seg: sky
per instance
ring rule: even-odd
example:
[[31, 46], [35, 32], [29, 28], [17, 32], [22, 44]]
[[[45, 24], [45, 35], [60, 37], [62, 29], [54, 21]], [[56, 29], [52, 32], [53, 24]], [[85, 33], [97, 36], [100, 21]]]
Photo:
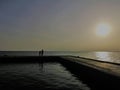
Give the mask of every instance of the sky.
[[[0, 0], [0, 50], [41, 50], [39, 49], [51, 50], [78, 51], [87, 51], [92, 50], [103, 51], [101, 50], [107, 51], [105, 50], [111, 51], [115, 50], [119, 51], [120, 49], [120, 0]], [[105, 37], [101, 37], [98, 35], [96, 35], [96, 29], [97, 25], [102, 23], [104, 22], [110, 25], [111, 29], [110, 33]]]

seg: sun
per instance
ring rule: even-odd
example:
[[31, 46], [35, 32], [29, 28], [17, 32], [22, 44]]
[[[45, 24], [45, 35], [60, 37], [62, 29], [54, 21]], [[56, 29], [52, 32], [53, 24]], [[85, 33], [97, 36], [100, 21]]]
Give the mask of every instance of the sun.
[[101, 23], [97, 25], [96, 31], [96, 35], [99, 36], [104, 37], [108, 36], [111, 30], [111, 28], [109, 24], [105, 23]]

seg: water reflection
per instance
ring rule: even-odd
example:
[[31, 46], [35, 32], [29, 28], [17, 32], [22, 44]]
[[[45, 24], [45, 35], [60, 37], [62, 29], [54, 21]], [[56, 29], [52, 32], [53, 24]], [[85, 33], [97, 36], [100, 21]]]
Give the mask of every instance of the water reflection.
[[111, 56], [110, 58], [110, 53], [108, 52], [95, 52], [96, 57], [98, 60], [107, 61], [109, 62], [112, 61]]
[[69, 90], [90, 90], [90, 88], [80, 80], [77, 77], [73, 76], [73, 74], [64, 67], [61, 63], [57, 62], [41, 62], [37, 63], [16, 63], [0, 64], [0, 90], [6, 89], [9, 90], [9, 89], [13, 90], [14, 88], [17, 89], [24, 89], [25, 86], [25, 89], [40, 90], [64, 90], [62, 89]]
[[39, 70], [42, 71], [43, 71], [44, 65], [43, 63], [38, 63]]

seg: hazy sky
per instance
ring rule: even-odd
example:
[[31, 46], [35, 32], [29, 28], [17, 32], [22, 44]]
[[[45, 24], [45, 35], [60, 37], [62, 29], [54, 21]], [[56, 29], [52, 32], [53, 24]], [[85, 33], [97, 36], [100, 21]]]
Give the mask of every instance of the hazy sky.
[[[42, 49], [49, 50], [101, 50], [120, 50], [120, 0], [0, 0], [0, 50], [38, 50], [44, 48]], [[112, 28], [110, 34], [105, 37], [101, 37], [96, 35], [96, 31], [95, 29], [99, 23], [101, 23], [104, 22], [108, 23], [111, 27]]]

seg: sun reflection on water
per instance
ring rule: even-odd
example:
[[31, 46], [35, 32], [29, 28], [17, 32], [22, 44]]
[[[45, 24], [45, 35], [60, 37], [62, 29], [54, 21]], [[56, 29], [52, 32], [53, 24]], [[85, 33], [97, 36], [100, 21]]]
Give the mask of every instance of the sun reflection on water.
[[112, 61], [111, 56], [110, 58], [110, 53], [108, 52], [96, 52], [96, 56], [98, 60], [107, 61], [109, 62]]

